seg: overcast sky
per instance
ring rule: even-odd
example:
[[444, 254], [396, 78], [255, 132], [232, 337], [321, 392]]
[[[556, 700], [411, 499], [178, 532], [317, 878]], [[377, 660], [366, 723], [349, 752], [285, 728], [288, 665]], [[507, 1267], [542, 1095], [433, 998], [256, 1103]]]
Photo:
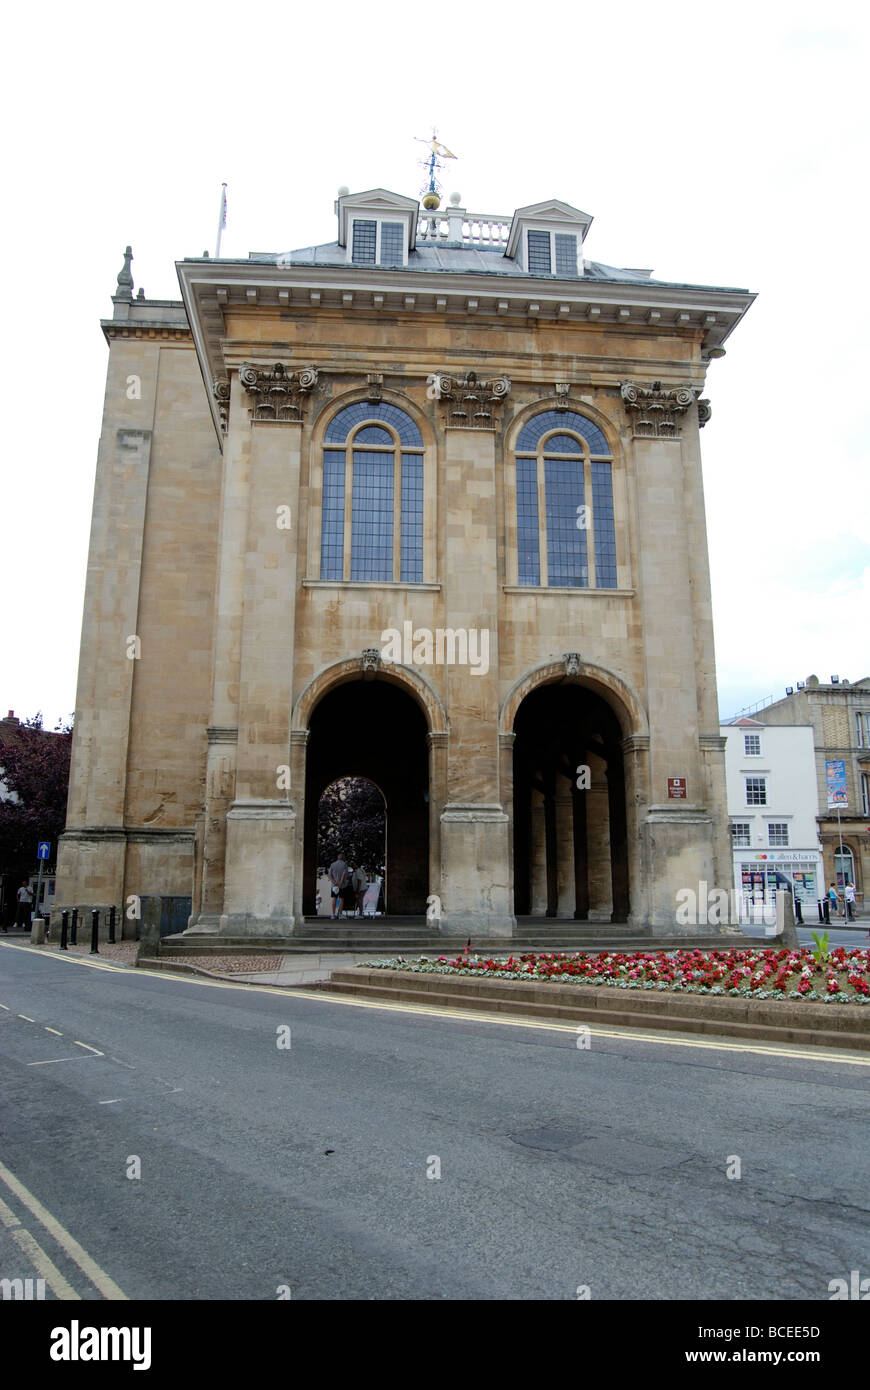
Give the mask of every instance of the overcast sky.
[[721, 714], [726, 716], [813, 673], [857, 679], [870, 673], [870, 472], [868, 468], [867, 263], [868, 6], [841, 2], [685, 3], [463, 7], [400, 4], [254, 7], [151, 0], [148, 5], [17, 6], [10, 12], [2, 100], [5, 135], [2, 540], [4, 578], [0, 638], [0, 702], [23, 717], [42, 708], [48, 726], [73, 710], [93, 485], [108, 355], [98, 319], [108, 317], [124, 246], [133, 244], [133, 281], [150, 297], [180, 298], [174, 261], [214, 247], [221, 181], [228, 182], [228, 221], [222, 255], [285, 250], [335, 238], [333, 202], [339, 184], [418, 195], [423, 175], [416, 163], [433, 124], [457, 158], [444, 181], [469, 210], [500, 214], [554, 195], [594, 215], [586, 257], [619, 266], [650, 267], [659, 279], [752, 289], [760, 296], [707, 375], [713, 418], [702, 434]]

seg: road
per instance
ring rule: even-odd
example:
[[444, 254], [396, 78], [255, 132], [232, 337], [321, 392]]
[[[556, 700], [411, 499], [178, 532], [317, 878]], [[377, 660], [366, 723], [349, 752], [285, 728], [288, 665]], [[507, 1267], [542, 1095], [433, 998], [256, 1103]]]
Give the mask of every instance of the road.
[[43, 1252], [62, 1297], [204, 1300], [340, 1299], [576, 1299], [585, 1285], [593, 1299], [829, 1299], [828, 1282], [857, 1268], [870, 1275], [869, 1058], [723, 1041], [593, 1032], [587, 1050], [569, 1025], [483, 1020], [153, 974], [42, 954], [24, 944], [0, 943], [0, 1200], [0, 1277], [36, 1277], [22, 1230]]

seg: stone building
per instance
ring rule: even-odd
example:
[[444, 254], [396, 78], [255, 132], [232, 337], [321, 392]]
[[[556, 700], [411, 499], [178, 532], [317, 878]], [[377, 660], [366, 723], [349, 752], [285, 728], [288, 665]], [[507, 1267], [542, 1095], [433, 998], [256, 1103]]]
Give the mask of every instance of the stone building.
[[[764, 725], [811, 725], [815, 755], [815, 794], [817, 799], [819, 835], [824, 860], [822, 892], [834, 880], [841, 888], [849, 879], [855, 884], [859, 905], [866, 902], [866, 889], [870, 876], [870, 676], [853, 682], [834, 676], [829, 683], [821, 683], [816, 675], [811, 675], [788, 692], [785, 698], [763, 708], [754, 717]], [[846, 801], [839, 814], [829, 807], [826, 767], [827, 762], [844, 762]]]
[[748, 291], [668, 283], [583, 258], [591, 217], [556, 199], [517, 209], [512, 217], [476, 216], [457, 206], [422, 212], [416, 200], [379, 189], [337, 197], [337, 240], [295, 252], [178, 262], [182, 302], [133, 298], [129, 247], [104, 332], [110, 348], [104, 420], [97, 465], [67, 829], [61, 848], [57, 904], [119, 903], [135, 893], [191, 898], [191, 931], [298, 936], [315, 900], [317, 802], [339, 776], [368, 777], [387, 804], [387, 901], [390, 914], [428, 914], [442, 932], [506, 938], [525, 915], [674, 928], [676, 891], [687, 884], [731, 882], [731, 857], [716, 687], [699, 432], [711, 414], [703, 393], [706, 369], [754, 298]]

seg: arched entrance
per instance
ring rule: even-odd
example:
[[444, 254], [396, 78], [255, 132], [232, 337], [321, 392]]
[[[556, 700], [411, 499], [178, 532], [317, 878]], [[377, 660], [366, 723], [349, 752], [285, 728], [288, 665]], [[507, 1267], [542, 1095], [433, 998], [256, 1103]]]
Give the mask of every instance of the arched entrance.
[[626, 922], [630, 910], [625, 778], [621, 728], [613, 709], [601, 695], [578, 683], [540, 685], [523, 699], [514, 718], [514, 909], [517, 916], [541, 916], [603, 921]]
[[310, 716], [306, 763], [303, 907], [305, 915], [314, 915], [317, 871], [318, 811], [323, 793], [333, 782], [350, 778], [366, 779], [378, 788], [386, 805], [385, 896], [391, 915], [425, 915], [428, 891], [429, 845], [429, 796], [427, 722], [416, 700], [398, 685], [382, 681], [352, 680], [331, 688], [319, 701]]
[[343, 858], [350, 868], [364, 870], [369, 886], [363, 908], [367, 914], [374, 915], [379, 910], [386, 911], [386, 842], [387, 808], [382, 792], [370, 779], [359, 777], [340, 778], [325, 788], [319, 800], [317, 832], [317, 884], [321, 900], [319, 910], [321, 918], [334, 915], [327, 868], [338, 858]]

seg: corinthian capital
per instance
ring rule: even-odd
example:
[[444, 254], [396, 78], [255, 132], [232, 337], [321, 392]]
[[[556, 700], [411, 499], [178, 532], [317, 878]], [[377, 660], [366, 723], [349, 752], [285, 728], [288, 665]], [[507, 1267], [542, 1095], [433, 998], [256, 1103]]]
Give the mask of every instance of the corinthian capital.
[[498, 409], [502, 406], [511, 390], [511, 380], [506, 374], [486, 380], [479, 378], [475, 371], [470, 371], [461, 376], [453, 376], [445, 372], [434, 373], [428, 380], [430, 396], [441, 403], [445, 427], [490, 430], [495, 428]]
[[299, 421], [302, 417], [302, 406], [305, 396], [317, 384], [318, 372], [313, 366], [294, 371], [290, 371], [280, 362], [264, 369], [246, 363], [240, 368], [239, 377], [242, 386], [249, 395], [253, 421]]
[[647, 387], [624, 381], [620, 387], [621, 396], [632, 422], [634, 436], [641, 438], [673, 438], [678, 435], [680, 424], [685, 413], [700, 394], [700, 388], [689, 386], [663, 388], [662, 383], [657, 381]]

